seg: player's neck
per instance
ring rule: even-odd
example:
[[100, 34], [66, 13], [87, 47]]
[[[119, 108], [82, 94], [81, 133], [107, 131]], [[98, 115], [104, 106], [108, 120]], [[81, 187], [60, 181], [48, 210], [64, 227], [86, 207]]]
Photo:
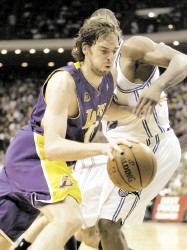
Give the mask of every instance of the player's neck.
[[84, 63], [82, 64], [81, 65], [81, 70], [83, 74], [86, 79], [94, 88], [98, 89], [102, 81], [103, 77], [104, 76], [100, 76], [96, 74], [92, 71], [90, 67], [87, 67]]

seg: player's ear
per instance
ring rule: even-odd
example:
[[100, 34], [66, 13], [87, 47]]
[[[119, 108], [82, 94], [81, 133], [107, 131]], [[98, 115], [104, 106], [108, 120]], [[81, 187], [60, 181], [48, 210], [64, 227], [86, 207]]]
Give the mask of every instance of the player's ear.
[[87, 55], [88, 54], [89, 46], [87, 44], [83, 44], [82, 47], [82, 51], [84, 55]]

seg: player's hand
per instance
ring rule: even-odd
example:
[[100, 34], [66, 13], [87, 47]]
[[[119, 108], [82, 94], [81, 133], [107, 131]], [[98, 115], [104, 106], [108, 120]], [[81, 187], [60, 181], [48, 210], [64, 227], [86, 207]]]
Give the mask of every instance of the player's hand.
[[113, 149], [117, 151], [119, 154], [123, 155], [124, 151], [121, 149], [119, 145], [122, 144], [126, 145], [126, 146], [130, 147], [134, 146], [132, 144], [132, 142], [137, 143], [138, 143], [140, 142], [136, 139], [132, 137], [130, 137], [126, 139], [125, 138], [119, 139], [114, 140], [109, 143], [108, 142], [107, 154], [112, 161], [114, 159], [114, 155], [112, 153]]
[[133, 111], [134, 114], [140, 117], [145, 117], [148, 115], [152, 114], [153, 110], [158, 103], [159, 103], [162, 90], [155, 84], [156, 85], [153, 85], [149, 88], [143, 91], [136, 106]]

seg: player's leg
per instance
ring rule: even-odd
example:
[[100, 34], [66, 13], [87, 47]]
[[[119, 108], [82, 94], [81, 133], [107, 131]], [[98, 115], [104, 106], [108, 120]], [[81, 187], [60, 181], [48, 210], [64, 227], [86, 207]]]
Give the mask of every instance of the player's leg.
[[1, 249], [5, 250], [9, 250], [9, 249], [13, 243], [13, 242], [1, 229], [0, 232], [0, 243]]
[[[140, 223], [143, 219], [144, 215], [143, 213], [148, 205], [159, 193], [165, 186], [168, 182], [177, 168], [179, 164], [181, 155], [181, 151], [178, 139], [177, 139], [172, 130], [168, 131], [170, 132], [166, 132], [164, 137], [159, 141], [159, 145], [155, 155], [157, 159], [157, 172], [152, 182], [145, 188], [142, 191], [139, 198], [140, 198], [135, 207], [131, 215], [126, 219], [125, 223], [130, 224], [132, 224], [134, 220], [138, 223]], [[150, 146], [152, 149], [155, 148], [156, 144], [151, 144]]]
[[79, 249], [79, 247], [80, 247], [83, 240], [82, 235], [82, 231], [81, 233], [82, 229], [78, 230], [74, 235], [77, 243], [77, 249]]
[[67, 196], [63, 202], [60, 202], [48, 205], [41, 208], [40, 209], [41, 213], [50, 221], [47, 225], [38, 236], [32, 245], [32, 250], [49, 250], [54, 249], [52, 250], [57, 250], [61, 249], [72, 235], [81, 227], [82, 223], [82, 219], [78, 202], [72, 197], [71, 196]]
[[[180, 159], [180, 146], [176, 137], [172, 134], [171, 130], [160, 142], [159, 148], [156, 153], [157, 161], [157, 172], [155, 177], [153, 181], [144, 189], [139, 193], [139, 198], [131, 195], [126, 196], [124, 191], [124, 197], [120, 190], [114, 189], [110, 195], [107, 202], [104, 203], [100, 212], [100, 220], [99, 224], [100, 230], [100, 236], [102, 240], [103, 248], [106, 246], [104, 242], [108, 235], [115, 241], [116, 237], [119, 237], [119, 243], [121, 237], [120, 233], [115, 235], [115, 231], [119, 232], [119, 228], [116, 227], [116, 223], [109, 222], [102, 219], [116, 220], [123, 217], [123, 223], [129, 225], [129, 226], [133, 224], [142, 223], [146, 207], [150, 202], [162, 189], [167, 183], [176, 169], [179, 163]], [[122, 195], [121, 199], [121, 203], [117, 203], [117, 196]], [[111, 202], [112, 200], [114, 204], [119, 205], [116, 211]], [[152, 147], [154, 148], [154, 144]], [[170, 149], [168, 152], [168, 148]], [[104, 236], [103, 238], [102, 233]]]
[[[151, 183], [144, 189], [143, 189], [141, 194], [142, 200], [144, 200], [148, 203], [145, 205], [148, 205], [151, 200], [156, 197], [161, 190], [163, 189], [170, 179], [176, 170], [179, 164], [181, 157], [181, 150], [178, 139], [177, 138], [174, 134], [172, 130], [166, 132], [164, 138], [160, 139], [160, 146], [159, 144], [158, 149], [155, 153], [157, 160], [157, 172], [155, 177]], [[153, 149], [156, 145], [154, 144], [149, 146]]]
[[91, 227], [90, 227], [83, 230], [81, 230], [82, 237], [82, 241], [88, 246], [94, 248], [96, 248], [97, 249], [99, 245], [100, 239], [99, 234], [95, 226]]
[[117, 222], [113, 222], [109, 220], [105, 219], [100, 219], [98, 222], [98, 227], [99, 235], [101, 239], [101, 243], [103, 250], [112, 250], [116, 249], [121, 250], [128, 250], [128, 247], [127, 242], [123, 233], [122, 232], [121, 228], [122, 226], [121, 220], [120, 220]]
[[48, 221], [45, 216], [44, 216], [40, 214], [38, 217], [31, 225], [22, 236], [18, 240], [18, 241], [13, 244], [9, 250], [26, 250], [34, 241], [38, 235], [43, 229], [46, 225], [47, 225]]
[[[98, 234], [96, 235], [94, 231], [96, 231], [90, 228], [95, 225], [98, 218], [100, 218], [100, 213], [104, 204], [110, 199], [110, 195], [113, 194], [113, 190], [115, 189], [115, 193], [112, 197], [110, 201], [110, 205], [112, 206], [111, 211], [109, 211], [109, 218], [112, 220], [112, 216], [114, 215], [118, 206], [121, 202], [122, 198], [118, 193], [118, 189], [114, 187], [114, 185], [109, 178], [106, 167], [107, 161], [107, 157], [94, 157], [80, 162], [80, 160], [76, 166], [77, 172], [75, 172], [81, 191], [83, 199], [83, 206], [81, 206], [81, 210], [84, 220], [84, 231], [83, 241], [89, 246], [97, 248], [102, 249], [100, 244], [99, 246], [100, 239]], [[117, 237], [116, 238], [121, 244], [125, 245], [126, 243], [121, 231], [121, 227], [120, 223], [115, 224], [114, 222], [112, 225], [110, 219], [108, 222], [112, 228], [108, 228], [108, 224], [101, 221], [100, 225], [99, 234], [101, 235], [101, 239], [105, 241], [106, 236], [105, 232], [109, 234], [112, 235], [114, 232], [113, 238]], [[104, 243], [104, 249], [111, 249], [106, 247], [110, 244], [110, 240], [108, 243]], [[103, 180], [98, 182], [92, 181], [97, 178], [99, 180]], [[135, 201], [133, 197], [131, 204]], [[129, 206], [127, 209], [127, 214], [129, 211]], [[118, 235], [116, 235], [116, 230], [118, 230]], [[119, 248], [117, 250], [124, 249], [124, 245], [123, 248]], [[87, 166], [91, 166], [91, 168], [87, 168]], [[114, 247], [113, 242], [112, 243], [112, 247]], [[108, 214], [104, 211], [105, 215]], [[104, 227], [106, 226], [106, 232]]]
[[[13, 243], [9, 250], [27, 250], [28, 248], [34, 241], [38, 235], [48, 223], [48, 221], [45, 216], [44, 216], [40, 214], [38, 217], [32, 224], [24, 234], [20, 237], [21, 239], [17, 242]], [[78, 242], [74, 236], [72, 236], [65, 245], [64, 250], [77, 250], [80, 245], [79, 240]]]
[[28, 242], [32, 242], [30, 243], [34, 242], [34, 241], [38, 235], [48, 223], [48, 221], [46, 217], [42, 215], [39, 215], [39, 216], [33, 223], [30, 227], [24, 234], [24, 239]]
[[[108, 249], [108, 245], [111, 244], [111, 249], [125, 249], [132, 250], [131, 248], [127, 248], [127, 243], [124, 234], [121, 230], [121, 223], [120, 221], [116, 223], [108, 220], [101, 220], [99, 226], [102, 227], [104, 224], [104, 232], [100, 232], [101, 236], [102, 234], [104, 238], [106, 234], [105, 233], [109, 234], [112, 233], [109, 228], [111, 225], [112, 222], [112, 227], [115, 231], [113, 232], [115, 236], [114, 235], [114, 239], [119, 240], [119, 242], [111, 243], [112, 239], [107, 240], [107, 244], [103, 241], [105, 243], [101, 243], [98, 230], [98, 225], [95, 227], [88, 228], [85, 230], [81, 230], [82, 238], [82, 240], [87, 246], [101, 250], [106, 249]], [[109, 232], [110, 233], [106, 232], [105, 227], [109, 229]], [[101, 228], [99, 229], [102, 230]]]

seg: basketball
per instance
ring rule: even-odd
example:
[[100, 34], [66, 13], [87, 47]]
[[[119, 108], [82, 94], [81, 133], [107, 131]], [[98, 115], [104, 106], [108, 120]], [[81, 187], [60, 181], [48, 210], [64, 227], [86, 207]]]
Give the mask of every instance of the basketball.
[[157, 170], [157, 163], [156, 158], [153, 152], [145, 144], [141, 143], [136, 143], [132, 142], [132, 149], [124, 145], [119, 145], [123, 150], [125, 154], [121, 155], [115, 150], [113, 150], [114, 160], [108, 159], [107, 166], [107, 170], [110, 178], [115, 185], [119, 188], [125, 191], [130, 192], [137, 191], [148, 186], [154, 178]]

